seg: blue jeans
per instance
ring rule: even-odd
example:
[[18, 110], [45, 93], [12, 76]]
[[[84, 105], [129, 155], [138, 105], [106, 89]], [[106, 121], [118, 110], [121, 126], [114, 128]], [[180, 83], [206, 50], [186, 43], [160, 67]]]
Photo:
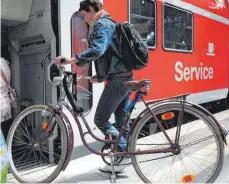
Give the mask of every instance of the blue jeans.
[[[129, 105], [130, 101], [130, 96], [131, 92], [130, 89], [126, 88], [122, 82], [134, 80], [132, 76], [128, 76], [126, 77], [109, 78], [102, 94], [99, 101], [96, 111], [94, 121], [96, 125], [102, 132], [106, 137], [108, 137], [110, 131], [114, 132], [113, 138], [117, 138], [119, 135], [119, 131], [124, 120], [127, 115], [126, 111], [125, 110], [128, 105]], [[132, 120], [129, 120], [125, 128], [125, 131], [123, 136], [120, 140], [119, 145], [124, 152], [126, 149], [126, 138], [127, 138], [130, 127], [130, 121]], [[115, 116], [115, 124], [117, 128], [114, 127], [109, 121], [109, 120], [111, 116], [113, 112]]]

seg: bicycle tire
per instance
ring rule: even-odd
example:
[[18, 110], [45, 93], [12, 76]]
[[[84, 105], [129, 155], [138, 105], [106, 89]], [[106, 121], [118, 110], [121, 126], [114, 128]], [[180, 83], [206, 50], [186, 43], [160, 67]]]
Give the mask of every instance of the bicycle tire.
[[[22, 179], [22, 178], [18, 176], [16, 169], [13, 162], [11, 150], [13, 137], [15, 131], [18, 125], [24, 117], [25, 117], [31, 113], [36, 111], [37, 110], [46, 110], [50, 109], [46, 106], [44, 105], [34, 105], [27, 108], [20, 113], [14, 121], [10, 129], [9, 134], [7, 140], [7, 145], [9, 152], [10, 170], [15, 179], [21, 183], [33, 183], [33, 181], [26, 181]], [[67, 132], [66, 128], [62, 119], [59, 115], [56, 115], [55, 117], [59, 126], [61, 130], [63, 140], [65, 144], [62, 145], [63, 147], [61, 155], [61, 157], [56, 168], [52, 173], [52, 174], [45, 179], [35, 183], [49, 183], [53, 181], [59, 174], [61, 172], [64, 161], [66, 157], [67, 151]]]
[[[206, 183], [212, 183], [216, 180], [222, 169], [224, 158], [224, 143], [218, 127], [217, 126], [211, 119], [199, 110], [191, 106], [185, 104], [184, 107], [184, 111], [192, 112], [197, 114], [201, 117], [206, 120], [206, 123], [211, 127], [214, 132], [216, 136], [214, 136], [218, 142], [219, 148], [220, 154], [219, 152], [219, 157], [217, 167], [213, 175], [209, 179]], [[139, 130], [144, 122], [152, 115], [149, 111], [136, 123], [136, 125], [133, 130], [130, 140], [130, 151], [133, 152], [135, 151], [136, 139]], [[173, 102], [169, 102], [171, 103], [165, 103], [158, 106], [152, 108], [152, 109], [155, 115], [156, 114], [166, 110], [177, 109], [181, 110], [182, 106], [181, 103]], [[131, 155], [131, 160], [134, 168], [137, 174], [142, 181], [146, 183], [151, 183], [141, 171], [137, 162], [136, 157], [134, 154], [132, 157]]]

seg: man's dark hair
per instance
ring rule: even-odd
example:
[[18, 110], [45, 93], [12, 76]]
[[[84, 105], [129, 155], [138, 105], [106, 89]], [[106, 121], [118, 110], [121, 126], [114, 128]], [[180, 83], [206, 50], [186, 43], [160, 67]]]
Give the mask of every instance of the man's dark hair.
[[80, 7], [79, 11], [85, 10], [84, 11], [88, 12], [90, 11], [90, 7], [92, 7], [95, 11], [96, 12], [97, 12], [103, 9], [103, 7], [102, 3], [98, 0], [84, 0], [80, 2]]

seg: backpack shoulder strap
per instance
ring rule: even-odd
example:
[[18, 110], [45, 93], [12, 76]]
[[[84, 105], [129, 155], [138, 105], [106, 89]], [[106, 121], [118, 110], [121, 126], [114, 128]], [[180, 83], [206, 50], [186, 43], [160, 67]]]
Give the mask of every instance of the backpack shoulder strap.
[[[116, 57], [120, 60], [122, 60], [121, 56], [118, 50], [114, 44], [112, 42], [111, 47], [113, 52], [114, 50], [113, 54], [114, 53]], [[118, 41], [118, 38], [115, 39]]]

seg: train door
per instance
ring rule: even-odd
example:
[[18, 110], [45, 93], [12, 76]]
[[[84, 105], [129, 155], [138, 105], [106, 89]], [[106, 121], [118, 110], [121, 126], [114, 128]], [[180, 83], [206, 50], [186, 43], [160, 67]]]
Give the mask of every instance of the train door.
[[[83, 20], [83, 19], [78, 12], [80, 0], [59, 0], [59, 16], [58, 14], [59, 20], [59, 51], [60, 55], [66, 56], [71, 57], [69, 56], [75, 57], [75, 55], [82, 51], [80, 45], [81, 39], [87, 39], [87, 35], [88, 27]], [[86, 119], [89, 123], [90, 127], [95, 130], [94, 134], [102, 135], [98, 129], [95, 129], [94, 120], [94, 115], [98, 102], [100, 96], [104, 87], [103, 83], [93, 85], [87, 80], [82, 80], [77, 82], [77, 104], [84, 108], [85, 116], [86, 114]], [[67, 70], [72, 70], [76, 72], [78, 76], [84, 76], [91, 75], [95, 74], [95, 71], [93, 63], [88, 64], [83, 67], [71, 66], [69, 65], [65, 66]], [[73, 128], [75, 131], [75, 146], [81, 146], [82, 144], [76, 125], [73, 120], [71, 115], [69, 113], [70, 122], [71, 120]], [[89, 137], [88, 143], [96, 141], [90, 137]]]

